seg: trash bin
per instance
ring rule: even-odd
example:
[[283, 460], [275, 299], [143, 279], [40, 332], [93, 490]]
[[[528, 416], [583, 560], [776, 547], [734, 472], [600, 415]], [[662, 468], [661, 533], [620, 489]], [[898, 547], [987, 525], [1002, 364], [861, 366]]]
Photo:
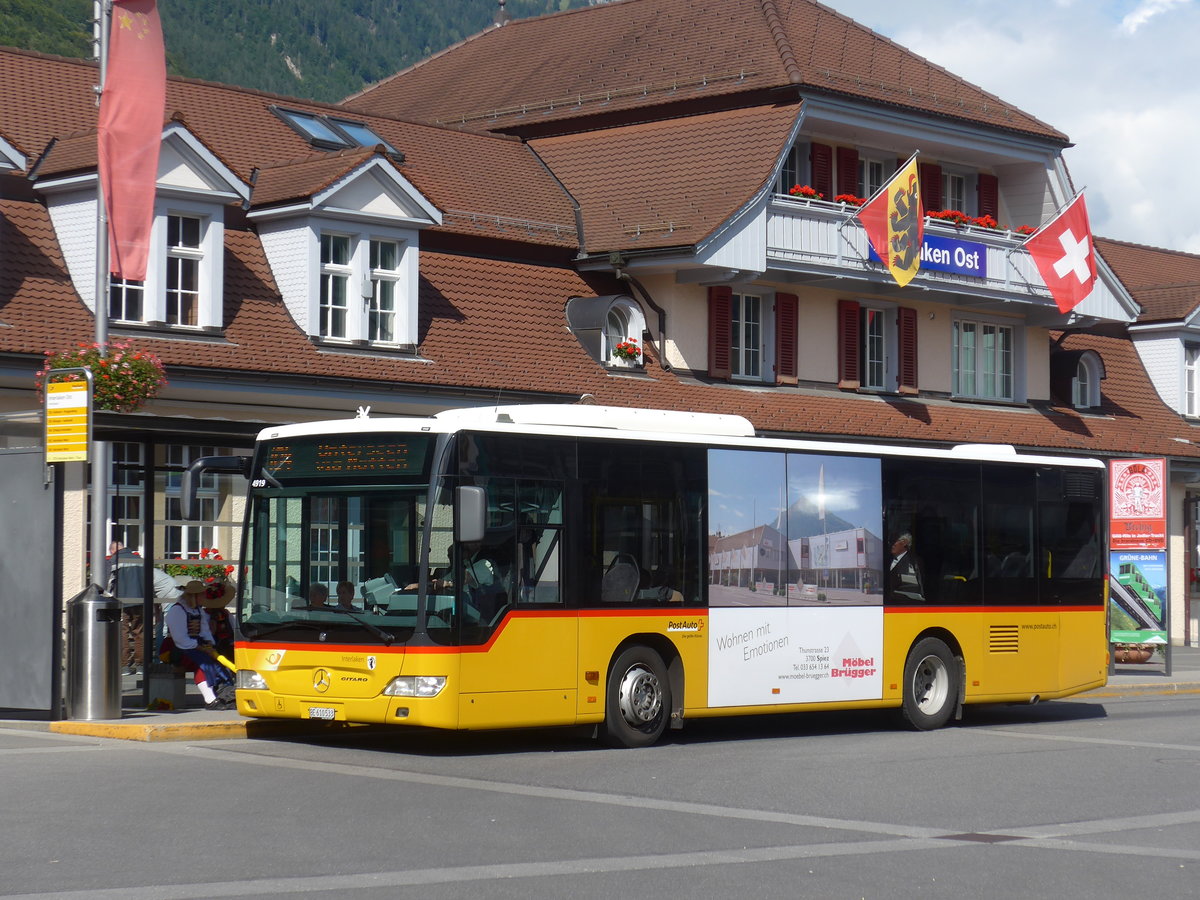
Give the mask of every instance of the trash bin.
[[116, 719], [121, 717], [121, 694], [119, 656], [121, 617], [121, 601], [103, 593], [97, 585], [93, 584], [68, 601], [67, 719], [86, 720]]

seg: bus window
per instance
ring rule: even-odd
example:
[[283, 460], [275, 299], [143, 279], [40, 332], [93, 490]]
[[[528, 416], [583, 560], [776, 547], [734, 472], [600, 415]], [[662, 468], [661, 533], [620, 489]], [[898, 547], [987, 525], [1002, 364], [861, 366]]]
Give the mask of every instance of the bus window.
[[1036, 471], [1026, 467], [984, 464], [982, 471], [983, 501], [984, 599], [987, 605], [1028, 605], [1038, 603], [1038, 591], [1035, 577], [1036, 555], [1035, 551]]
[[[883, 460], [884, 520], [885, 546], [893, 548], [892, 558], [885, 564], [885, 605], [931, 604], [946, 605], [966, 605], [979, 603], [981, 598], [978, 542], [980, 510], [980, 466], [975, 463], [954, 464], [940, 461], [936, 463], [900, 458]], [[904, 537], [909, 538], [907, 552], [913, 559], [903, 559], [898, 565], [916, 565], [920, 590], [899, 590], [888, 576]]]
[[1099, 529], [1101, 521], [1101, 477], [1096, 473], [1045, 469], [1038, 472], [1038, 517], [1040, 540], [1038, 571], [1042, 603], [1096, 605], [1102, 601], [1102, 555]]
[[580, 603], [584, 605], [615, 605], [700, 604], [704, 540], [701, 526], [704, 486], [704, 449], [617, 442], [579, 442], [579, 462], [582, 502], [579, 524], [583, 537], [577, 545]]

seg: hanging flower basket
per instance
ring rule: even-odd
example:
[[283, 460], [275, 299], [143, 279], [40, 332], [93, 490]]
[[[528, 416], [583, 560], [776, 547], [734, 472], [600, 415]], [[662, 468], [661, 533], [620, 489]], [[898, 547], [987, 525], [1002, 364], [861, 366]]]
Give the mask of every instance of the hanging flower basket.
[[223, 585], [226, 580], [234, 571], [235, 567], [225, 563], [217, 548], [202, 548], [196, 559], [181, 559], [177, 562], [164, 564], [162, 568], [169, 574], [188, 580], [195, 580], [203, 582], [208, 586]]
[[77, 372], [53, 376], [54, 369], [90, 368], [93, 378], [93, 408], [121, 412], [132, 412], [137, 410], [167, 383], [164, 364], [154, 354], [134, 348], [131, 342], [118, 340], [106, 343], [106, 353], [101, 355], [99, 343], [78, 344], [76, 348], [63, 351], [46, 351], [43, 366], [35, 375], [39, 400], [43, 398], [45, 384], [48, 379], [56, 381], [82, 381], [85, 377]]

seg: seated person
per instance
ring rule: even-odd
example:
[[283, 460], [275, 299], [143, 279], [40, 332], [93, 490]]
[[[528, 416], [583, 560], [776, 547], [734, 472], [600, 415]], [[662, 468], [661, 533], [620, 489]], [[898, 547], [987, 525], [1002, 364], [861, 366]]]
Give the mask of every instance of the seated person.
[[314, 582], [310, 585], [307, 603], [303, 604], [297, 604], [294, 608], [302, 610], [320, 610], [333, 608], [328, 604], [329, 596], [329, 589], [325, 584], [318, 582]]
[[206, 593], [206, 586], [197, 579], [186, 584], [181, 599], [168, 608], [163, 619], [167, 632], [160, 647], [160, 658], [169, 664], [182, 667], [190, 671], [208, 710], [235, 709], [234, 675], [216, 659], [216, 649], [207, 611], [201, 604], [200, 598]]
[[354, 605], [353, 602], [355, 592], [353, 583], [347, 580], [342, 580], [336, 586], [337, 608], [352, 611], [363, 611]]

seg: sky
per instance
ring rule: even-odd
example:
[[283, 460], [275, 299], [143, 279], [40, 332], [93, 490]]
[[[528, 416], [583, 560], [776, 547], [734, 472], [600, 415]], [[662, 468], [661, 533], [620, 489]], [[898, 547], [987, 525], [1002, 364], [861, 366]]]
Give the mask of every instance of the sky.
[[1200, 0], [834, 0], [822, 0], [825, 4], [1064, 132], [1075, 145], [1063, 153], [1075, 187], [1084, 189], [1093, 230], [1097, 236], [1200, 254], [1200, 182], [1193, 159], [1200, 146]]

